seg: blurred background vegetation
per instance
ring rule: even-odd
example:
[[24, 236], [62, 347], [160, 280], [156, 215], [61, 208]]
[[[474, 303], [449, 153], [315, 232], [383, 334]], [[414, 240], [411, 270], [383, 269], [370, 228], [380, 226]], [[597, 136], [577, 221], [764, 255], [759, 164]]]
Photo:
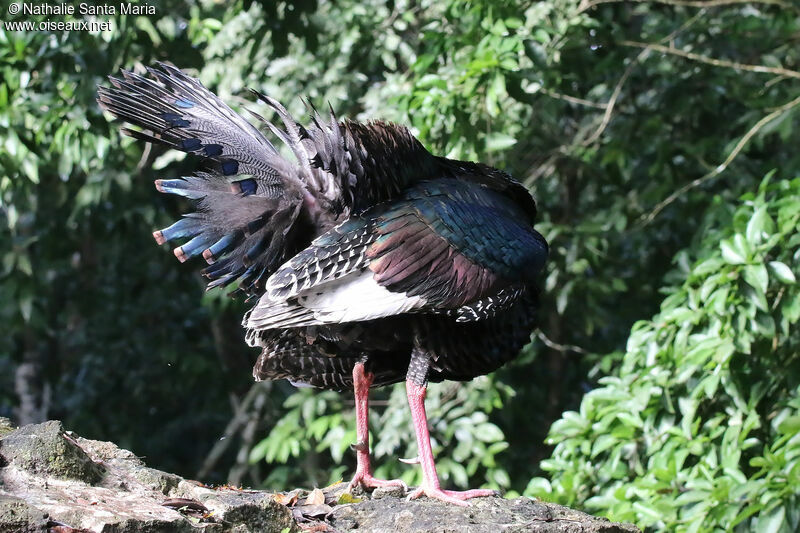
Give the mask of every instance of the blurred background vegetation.
[[[429, 410], [441, 477], [450, 488], [484, 485], [564, 503], [655, 531], [749, 531], [789, 533], [800, 529], [800, 301], [797, 281], [800, 259], [800, 8], [792, 0], [512, 1], [301, 0], [296, 2], [154, 2], [155, 16], [112, 16], [112, 30], [103, 32], [0, 32], [0, 414], [22, 424], [56, 417], [85, 437], [114, 441], [142, 456], [152, 466], [210, 482], [285, 488], [326, 484], [353, 473], [355, 433], [350, 396], [294, 389], [286, 383], [251, 384], [250, 367], [257, 354], [245, 346], [239, 324], [245, 305], [219, 292], [204, 293], [198, 265], [180, 265], [149, 236], [186, 209], [177, 199], [156, 194], [151, 180], [190, 173], [198, 162], [123, 138], [94, 103], [96, 88], [109, 75], [164, 59], [192, 72], [235, 107], [266, 111], [250, 101], [247, 86], [269, 93], [302, 116], [300, 97], [332, 105], [340, 117], [390, 119], [411, 126], [431, 151], [504, 167], [531, 188], [541, 208], [541, 230], [551, 243], [539, 329], [516, 362], [486, 378], [431, 387]], [[373, 436], [379, 474], [419, 482], [419, 471], [396, 460], [416, 453], [402, 385], [375, 394]], [[2, 1], [2, 22], [13, 19]]]

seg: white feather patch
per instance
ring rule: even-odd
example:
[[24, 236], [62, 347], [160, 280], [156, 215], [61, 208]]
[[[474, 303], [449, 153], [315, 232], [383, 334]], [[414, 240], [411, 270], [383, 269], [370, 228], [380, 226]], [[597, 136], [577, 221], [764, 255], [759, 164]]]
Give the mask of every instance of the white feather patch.
[[364, 269], [313, 287], [298, 294], [296, 301], [272, 300], [269, 293], [263, 295], [256, 306], [245, 317], [243, 325], [250, 330], [261, 330], [307, 326], [315, 324], [324, 324], [362, 321], [401, 314], [425, 305], [426, 300], [419, 296], [409, 296], [405, 293], [392, 292], [378, 284], [373, 278], [373, 274], [369, 269]]
[[311, 288], [298, 296], [298, 304], [313, 311], [314, 317], [322, 323], [338, 323], [368, 320], [400, 314], [422, 306], [427, 302], [421, 296], [409, 296], [405, 293], [392, 292], [378, 284], [373, 278], [373, 272], [367, 269], [360, 272], [353, 273], [336, 280]]

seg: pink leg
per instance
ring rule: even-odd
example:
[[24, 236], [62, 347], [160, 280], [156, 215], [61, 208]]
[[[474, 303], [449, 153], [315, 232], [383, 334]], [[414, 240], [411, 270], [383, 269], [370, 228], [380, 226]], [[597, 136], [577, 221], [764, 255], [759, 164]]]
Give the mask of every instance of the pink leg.
[[434, 498], [462, 506], [470, 505], [465, 500], [472, 498], [496, 495], [496, 491], [481, 489], [458, 491], [442, 490], [437, 476], [432, 452], [424, 402], [426, 393], [426, 387], [418, 385], [408, 379], [406, 383], [408, 400], [416, 432], [420, 460], [423, 473], [423, 481], [420, 487], [415, 490], [409, 495], [409, 499], [414, 499], [424, 495], [430, 498]]
[[369, 445], [368, 412], [369, 392], [374, 376], [366, 372], [363, 363], [358, 363], [354, 366], [353, 375], [357, 430], [357, 437], [358, 441], [355, 447], [357, 455], [357, 470], [347, 489], [351, 489], [359, 484], [365, 488], [372, 488], [392, 486], [399, 486], [407, 490], [406, 484], [400, 480], [383, 480], [374, 478], [371, 472]]

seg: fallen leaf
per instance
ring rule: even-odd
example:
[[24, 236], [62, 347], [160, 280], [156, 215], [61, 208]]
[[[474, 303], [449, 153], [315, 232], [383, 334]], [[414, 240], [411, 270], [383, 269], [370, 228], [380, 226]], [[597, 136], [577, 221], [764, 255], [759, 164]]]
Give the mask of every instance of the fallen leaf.
[[293, 514], [300, 514], [304, 518], [317, 518], [324, 517], [331, 513], [333, 509], [330, 505], [320, 504], [318, 505], [304, 505], [293, 507]]
[[292, 506], [298, 501], [300, 490], [296, 489], [288, 493], [277, 493], [273, 495], [273, 499], [277, 502], [283, 505], [288, 506]]
[[364, 499], [356, 497], [349, 493], [346, 492], [339, 496], [337, 501], [337, 505], [359, 503]]
[[316, 488], [312, 491], [311, 491], [305, 501], [304, 505], [320, 505], [325, 503], [325, 496], [322, 490]]
[[196, 500], [183, 498], [172, 498], [163, 502], [160, 505], [171, 508], [179, 512], [186, 513], [200, 513], [205, 514], [210, 512], [203, 504]]

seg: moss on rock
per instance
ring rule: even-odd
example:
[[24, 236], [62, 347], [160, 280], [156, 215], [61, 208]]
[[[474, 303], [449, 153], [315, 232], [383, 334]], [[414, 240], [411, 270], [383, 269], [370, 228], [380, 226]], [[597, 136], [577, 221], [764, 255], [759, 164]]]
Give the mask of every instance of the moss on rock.
[[19, 498], [0, 494], [0, 533], [25, 533], [42, 532], [46, 531], [48, 519], [47, 514]]
[[4, 417], [0, 417], [0, 439], [1, 439], [8, 434], [12, 432], [15, 428], [9, 419]]
[[80, 480], [92, 485], [98, 482], [103, 478], [105, 470], [102, 466], [94, 462], [72, 438], [67, 436], [61, 422], [49, 421], [41, 424], [28, 425], [10, 432], [0, 440], [0, 453], [7, 463], [13, 463], [19, 468], [34, 474], [52, 476], [58, 478]]

